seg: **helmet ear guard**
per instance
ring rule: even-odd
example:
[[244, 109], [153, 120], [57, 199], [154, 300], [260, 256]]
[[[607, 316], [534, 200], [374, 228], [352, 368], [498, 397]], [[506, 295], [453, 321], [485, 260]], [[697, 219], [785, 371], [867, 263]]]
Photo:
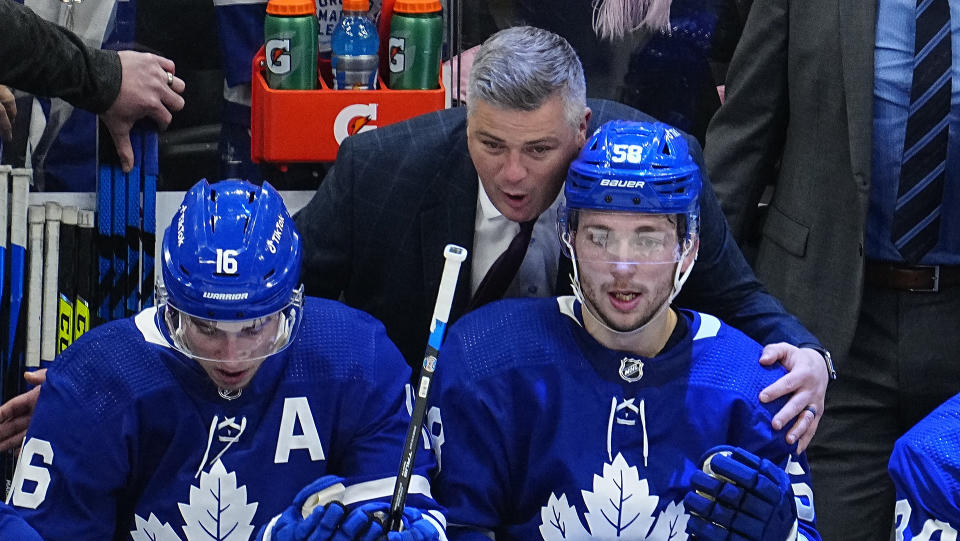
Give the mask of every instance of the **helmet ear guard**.
[[[161, 268], [163, 281], [157, 288], [158, 314], [175, 348], [195, 358], [209, 360], [229, 360], [262, 358], [282, 350], [293, 340], [299, 327], [303, 297], [300, 281], [301, 249], [299, 235], [279, 193], [268, 183], [258, 186], [242, 180], [227, 180], [210, 184], [204, 178], [188, 191], [163, 239]], [[210, 345], [213, 337], [228, 341], [234, 353], [222, 358]], [[209, 347], [198, 347], [202, 341]]]

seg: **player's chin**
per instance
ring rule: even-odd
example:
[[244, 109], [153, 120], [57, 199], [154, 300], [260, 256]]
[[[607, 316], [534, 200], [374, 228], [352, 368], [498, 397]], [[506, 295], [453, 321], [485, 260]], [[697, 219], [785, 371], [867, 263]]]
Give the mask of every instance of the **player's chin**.
[[210, 372], [211, 379], [217, 384], [218, 388], [231, 391], [240, 390], [249, 384], [256, 372], [256, 366], [239, 370], [232, 370], [225, 367], [218, 367], [214, 366]]

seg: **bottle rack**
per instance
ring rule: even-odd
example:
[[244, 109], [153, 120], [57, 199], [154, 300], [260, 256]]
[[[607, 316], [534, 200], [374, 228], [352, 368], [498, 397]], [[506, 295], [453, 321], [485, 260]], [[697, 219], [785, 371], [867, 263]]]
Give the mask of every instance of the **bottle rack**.
[[264, 48], [260, 47], [252, 62], [251, 121], [251, 153], [254, 163], [268, 162], [281, 166], [293, 163], [334, 161], [340, 142], [349, 135], [405, 120], [421, 114], [443, 109], [445, 105], [445, 90], [441, 80], [440, 88], [431, 90], [391, 90], [378, 75], [379, 88], [374, 90], [333, 90], [329, 81], [329, 61], [318, 61], [318, 90], [275, 90], [268, 87], [264, 76], [265, 66]]

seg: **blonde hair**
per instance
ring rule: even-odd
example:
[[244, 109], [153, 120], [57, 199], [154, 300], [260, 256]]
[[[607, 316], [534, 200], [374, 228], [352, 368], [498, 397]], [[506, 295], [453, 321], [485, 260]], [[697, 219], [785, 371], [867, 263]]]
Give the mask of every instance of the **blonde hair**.
[[620, 39], [634, 31], [640, 30], [670, 32], [669, 19], [671, 0], [593, 0], [593, 29], [600, 39]]

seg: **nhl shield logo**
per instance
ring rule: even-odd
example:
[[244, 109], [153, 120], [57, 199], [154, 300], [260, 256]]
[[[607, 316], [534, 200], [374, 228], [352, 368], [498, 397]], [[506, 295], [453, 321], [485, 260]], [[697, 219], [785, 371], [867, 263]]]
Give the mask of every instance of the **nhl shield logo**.
[[628, 382], [635, 382], [641, 379], [643, 375], [643, 361], [639, 359], [628, 358], [626, 357], [621, 360], [621, 365], [619, 371], [621, 378]]

